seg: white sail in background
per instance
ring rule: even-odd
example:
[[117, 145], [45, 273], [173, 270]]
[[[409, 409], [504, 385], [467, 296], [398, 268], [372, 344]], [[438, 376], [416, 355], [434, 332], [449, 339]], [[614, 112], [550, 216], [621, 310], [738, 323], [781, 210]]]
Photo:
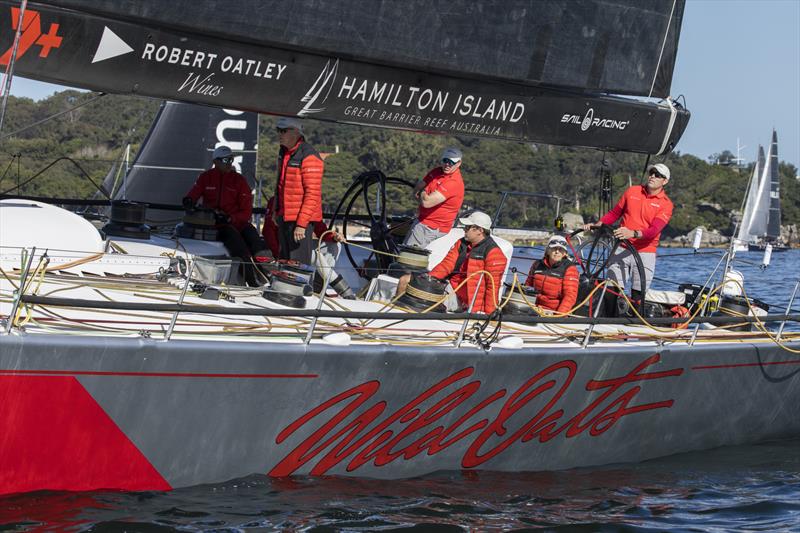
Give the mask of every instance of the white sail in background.
[[747, 193], [745, 199], [743, 214], [738, 230], [737, 239], [742, 243], [746, 243], [752, 240], [750, 229], [756, 209], [761, 173], [765, 163], [765, 159], [763, 147], [759, 145], [758, 157], [755, 163], [749, 182]]
[[753, 214], [747, 230], [750, 237], [749, 241], [756, 240], [766, 234], [769, 219], [770, 197], [770, 179], [772, 164], [772, 152], [774, 148], [771, 144], [759, 177], [759, 184], [755, 199]]

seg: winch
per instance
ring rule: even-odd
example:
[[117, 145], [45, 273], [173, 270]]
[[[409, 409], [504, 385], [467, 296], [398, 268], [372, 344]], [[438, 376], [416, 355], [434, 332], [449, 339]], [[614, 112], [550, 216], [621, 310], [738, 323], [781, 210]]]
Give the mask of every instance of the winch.
[[436, 302], [443, 302], [445, 296], [446, 283], [435, 278], [424, 272], [413, 272], [405, 291], [397, 301], [398, 304], [416, 311], [441, 312], [446, 312], [445, 304]]
[[270, 278], [270, 288], [263, 291], [262, 296], [268, 300], [286, 306], [301, 309], [306, 307], [306, 296], [313, 294], [312, 287], [314, 272], [313, 267], [289, 260], [277, 260], [273, 261], [260, 261], [258, 264], [261, 269]]
[[187, 211], [183, 218], [182, 222], [176, 225], [175, 231], [176, 237], [200, 240], [214, 241], [218, 240], [218, 231], [216, 227], [216, 218], [213, 210], [207, 209], [194, 209], [196, 210]]
[[150, 227], [145, 224], [147, 204], [125, 201], [121, 201], [112, 201], [111, 206], [110, 220], [101, 230], [105, 235], [138, 239], [150, 239]]
[[389, 265], [386, 274], [392, 277], [398, 278], [405, 274], [416, 272], [422, 272], [427, 271], [429, 264], [429, 256], [432, 251], [414, 246], [407, 246], [403, 245], [399, 247], [400, 251], [397, 260]]

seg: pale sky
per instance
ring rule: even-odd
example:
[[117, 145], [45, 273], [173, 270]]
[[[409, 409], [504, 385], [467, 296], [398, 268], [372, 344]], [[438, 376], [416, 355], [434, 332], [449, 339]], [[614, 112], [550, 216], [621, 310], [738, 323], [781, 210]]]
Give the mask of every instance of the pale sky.
[[[740, 156], [749, 161], [755, 159], [758, 143], [768, 147], [773, 126], [778, 132], [780, 158], [800, 168], [800, 0], [687, 0], [673, 82], [673, 96], [684, 95], [692, 117], [687, 130], [676, 148], [682, 153], [691, 153], [705, 160], [709, 155], [726, 149], [736, 154], [737, 140], [744, 146]], [[39, 99], [64, 88], [15, 77], [11, 94]]]

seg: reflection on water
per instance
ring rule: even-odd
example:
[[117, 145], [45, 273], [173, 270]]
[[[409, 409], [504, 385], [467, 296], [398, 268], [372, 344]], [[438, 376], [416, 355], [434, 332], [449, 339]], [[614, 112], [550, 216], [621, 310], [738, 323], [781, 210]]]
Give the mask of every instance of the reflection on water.
[[387, 481], [333, 477], [274, 479], [256, 475], [222, 484], [198, 486], [166, 493], [148, 492], [41, 493], [0, 498], [0, 529], [27, 531], [46, 529], [81, 531], [256, 531], [284, 530], [323, 531], [393, 531], [413, 529], [424, 531], [502, 530], [536, 528], [594, 531], [603, 530], [655, 531], [678, 530], [727, 531], [744, 528], [775, 531], [800, 528], [800, 441], [789, 441], [684, 454], [638, 464], [542, 473], [444, 472], [409, 480]]

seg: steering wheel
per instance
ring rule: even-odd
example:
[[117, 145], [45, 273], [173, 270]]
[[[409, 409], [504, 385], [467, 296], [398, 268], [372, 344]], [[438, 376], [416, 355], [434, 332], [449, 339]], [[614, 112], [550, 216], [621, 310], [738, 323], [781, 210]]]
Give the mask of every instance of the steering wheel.
[[[359, 226], [369, 228], [370, 240], [373, 250], [363, 264], [367, 264], [376, 256], [380, 270], [385, 271], [394, 260], [389, 254], [397, 255], [399, 250], [393, 234], [396, 229], [408, 223], [411, 217], [407, 217], [391, 225], [387, 213], [387, 185], [397, 185], [413, 189], [415, 184], [402, 178], [388, 177], [378, 169], [358, 175], [341, 199], [331, 219], [331, 228], [337, 219], [341, 218], [343, 235], [348, 235], [348, 227]], [[347, 256], [354, 269], [364, 278], [370, 278], [366, 269], [360, 268], [352, 253], [349, 243], [345, 242], [344, 247]], [[358, 215], [357, 211], [366, 212], [366, 215]]]
[[[595, 231], [594, 238], [583, 242], [574, 248], [576, 260], [584, 275], [594, 282], [606, 278], [606, 271], [612, 257], [619, 247], [630, 251], [638, 272], [639, 282], [639, 287], [632, 286], [632, 290], [636, 290], [642, 295], [637, 308], [640, 314], [644, 314], [645, 279], [645, 269], [640, 256], [629, 240], [614, 238], [612, 226], [603, 225]], [[569, 234], [570, 239], [581, 233], [584, 229], [578, 229]]]

